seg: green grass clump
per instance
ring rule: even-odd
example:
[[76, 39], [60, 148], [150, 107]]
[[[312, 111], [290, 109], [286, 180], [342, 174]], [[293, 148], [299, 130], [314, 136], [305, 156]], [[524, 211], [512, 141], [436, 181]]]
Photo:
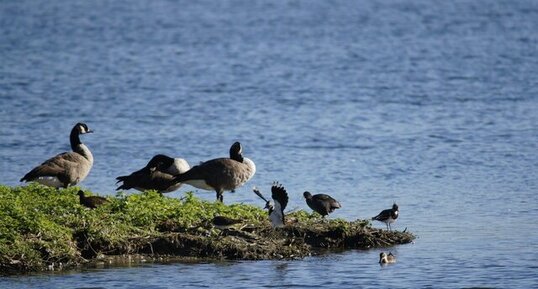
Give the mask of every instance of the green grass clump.
[[25, 188], [11, 188], [4, 186], [0, 186], [0, 269], [15, 267], [21, 270], [33, 270], [55, 263], [68, 263], [72, 260], [77, 258], [77, 250], [73, 243], [71, 235], [71, 227], [76, 221], [75, 216], [84, 212], [75, 203], [75, 198], [65, 193], [58, 194], [53, 190], [32, 185]]
[[[80, 251], [87, 250], [91, 253], [128, 253], [131, 240], [139, 238], [150, 238], [160, 236], [159, 226], [164, 222], [171, 222], [184, 230], [205, 224], [216, 215], [221, 215], [240, 219], [256, 225], [266, 221], [266, 213], [260, 208], [242, 204], [236, 204], [228, 206], [221, 203], [204, 201], [189, 193], [182, 199], [170, 198], [152, 191], [127, 196], [122, 193], [115, 197], [108, 197], [108, 203], [96, 209], [91, 210], [80, 205], [77, 197], [78, 187], [59, 190], [35, 184], [22, 187], [14, 187], [0, 186], [0, 271], [33, 271], [42, 269], [52, 265], [73, 265], [84, 261], [84, 254]], [[124, 252], [117, 252], [119, 248], [124, 248]]]
[[[115, 196], [107, 197], [108, 202], [98, 208], [91, 210], [79, 204], [78, 187], [58, 190], [36, 184], [21, 187], [0, 186], [0, 273], [16, 273], [49, 269], [70, 268], [105, 255], [142, 254], [258, 260], [262, 259], [295, 258], [311, 255], [314, 248], [370, 248], [411, 242], [415, 238], [411, 233], [388, 231], [372, 228], [368, 220], [347, 221], [342, 219], [322, 220], [318, 214], [300, 210], [286, 214], [287, 225], [277, 229], [272, 228], [266, 211], [258, 207], [244, 204], [225, 205], [219, 202], [210, 202], [202, 200], [189, 193], [180, 199], [163, 196], [154, 191], [127, 195], [121, 192]], [[218, 215], [241, 220], [241, 229], [223, 230], [213, 229], [210, 220]]]

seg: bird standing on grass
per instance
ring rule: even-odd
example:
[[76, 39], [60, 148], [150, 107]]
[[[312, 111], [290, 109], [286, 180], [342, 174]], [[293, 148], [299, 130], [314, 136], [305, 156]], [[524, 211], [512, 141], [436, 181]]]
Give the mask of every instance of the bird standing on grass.
[[272, 196], [272, 200], [267, 200], [258, 189], [254, 187], [253, 191], [262, 199], [266, 202], [265, 209], [268, 209], [269, 217], [273, 228], [283, 227], [285, 223], [285, 219], [284, 210], [286, 208], [289, 198], [287, 193], [285, 189], [282, 185], [277, 182], [274, 182], [271, 188]]
[[230, 148], [230, 158], [219, 158], [206, 161], [196, 166], [185, 172], [175, 176], [174, 182], [178, 182], [185, 183], [200, 189], [215, 191], [217, 201], [223, 202], [223, 195], [224, 191], [232, 191], [241, 186], [253, 177], [256, 171], [256, 167], [253, 161], [242, 156], [242, 147], [239, 142], [235, 142]]
[[307, 205], [313, 210], [319, 214], [324, 218], [330, 213], [331, 213], [336, 209], [342, 208], [341, 207], [340, 203], [330, 196], [325, 194], [320, 194], [312, 195], [310, 192], [306, 191], [303, 194], [306, 200]]
[[382, 222], [386, 224], [388, 230], [391, 230], [391, 223], [395, 222], [399, 215], [399, 211], [398, 204], [394, 203], [391, 209], [387, 209], [380, 212], [377, 216], [373, 217], [372, 216], [372, 220], [376, 220]]
[[181, 187], [182, 183], [174, 182], [174, 175], [186, 172], [191, 168], [185, 159], [179, 158], [172, 158], [162, 154], [158, 154], [151, 159], [145, 167], [126, 176], [116, 177], [117, 183], [123, 182], [116, 190], [127, 190], [133, 188], [139, 191], [156, 190], [161, 193], [166, 193], [174, 191]]
[[87, 125], [83, 123], [77, 123], [72, 129], [70, 135], [71, 152], [65, 152], [57, 155], [47, 160], [27, 173], [20, 181], [25, 182], [35, 181], [44, 185], [57, 188], [65, 188], [76, 185], [85, 179], [89, 173], [93, 165], [93, 156], [88, 147], [81, 142], [79, 137], [81, 134], [92, 133], [93, 131], [89, 129]]
[[235, 225], [242, 223], [240, 222], [242, 221], [238, 220], [223, 216], [216, 216], [212, 219], [211, 223], [214, 227], [223, 230], [229, 229], [235, 227]]
[[106, 198], [98, 196], [90, 196], [86, 197], [83, 191], [79, 189], [78, 193], [79, 199], [80, 204], [84, 206], [89, 208], [94, 209], [104, 204], [109, 201]]

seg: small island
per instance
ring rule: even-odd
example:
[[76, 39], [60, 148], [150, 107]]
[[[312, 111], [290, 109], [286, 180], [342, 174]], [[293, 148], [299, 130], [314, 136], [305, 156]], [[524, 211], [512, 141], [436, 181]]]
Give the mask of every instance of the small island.
[[[270, 259], [298, 259], [323, 253], [329, 249], [367, 249], [392, 246], [412, 242], [416, 237], [409, 232], [393, 231], [372, 228], [369, 220], [348, 221], [341, 219], [322, 220], [318, 214], [301, 211], [292, 212], [286, 215], [287, 225], [283, 228], [272, 229], [266, 212], [258, 207], [245, 204], [226, 205], [219, 202], [210, 202], [202, 200], [190, 193], [181, 198], [171, 198], [152, 191], [138, 194], [126, 195], [120, 192], [116, 197], [108, 197], [106, 203], [95, 209], [90, 209], [79, 204], [78, 187], [59, 190], [35, 184], [22, 187], [0, 186], [0, 272], [5, 275], [48, 270], [60, 270], [71, 269], [115, 257], [145, 256], [149, 258], [162, 259], [181, 257], [213, 259], [257, 260]], [[217, 229], [212, 223], [214, 216], [222, 216], [241, 221], [230, 229]]]

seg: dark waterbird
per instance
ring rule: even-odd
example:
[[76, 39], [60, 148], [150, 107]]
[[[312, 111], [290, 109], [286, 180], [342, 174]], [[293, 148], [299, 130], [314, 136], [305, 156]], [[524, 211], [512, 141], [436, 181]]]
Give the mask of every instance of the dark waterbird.
[[147, 164], [145, 167], [126, 176], [116, 177], [117, 183], [123, 182], [116, 190], [127, 190], [133, 188], [140, 191], [155, 190], [161, 193], [166, 193], [174, 191], [180, 188], [182, 184], [174, 181], [174, 176], [181, 173], [188, 171], [190, 167], [186, 160], [179, 158], [174, 158], [161, 154], [157, 154]]
[[212, 220], [212, 225], [217, 228], [222, 230], [231, 228], [238, 224], [242, 223], [241, 222], [240, 220], [234, 219], [228, 217], [222, 216], [215, 216]]
[[274, 228], [279, 227], [283, 227], [285, 223], [285, 219], [284, 210], [286, 207], [289, 199], [288, 194], [283, 186], [277, 182], [274, 182], [271, 188], [272, 196], [272, 200], [267, 200], [258, 189], [254, 187], [253, 191], [262, 199], [266, 202], [265, 209], [268, 209], [269, 217], [271, 223]]
[[85, 179], [91, 170], [93, 163], [93, 155], [86, 145], [81, 142], [79, 135], [94, 132], [89, 129], [87, 125], [83, 123], [77, 123], [72, 129], [70, 135], [71, 152], [65, 152], [57, 155], [47, 160], [27, 173], [20, 181], [25, 182], [35, 181], [47, 186], [58, 188], [65, 188], [76, 185]]
[[373, 217], [372, 216], [372, 220], [376, 220], [382, 222], [386, 224], [388, 230], [391, 230], [391, 223], [395, 222], [399, 215], [399, 211], [398, 206], [395, 202], [391, 209], [387, 209], [380, 212], [377, 216]]
[[310, 192], [306, 191], [303, 194], [306, 200], [307, 205], [313, 210], [319, 214], [324, 218], [330, 213], [331, 213], [336, 209], [342, 208], [341, 207], [340, 203], [330, 196], [325, 194], [320, 194], [312, 195]]
[[173, 182], [182, 182], [201, 189], [215, 191], [217, 201], [223, 202], [223, 195], [224, 191], [232, 191], [241, 186], [253, 177], [256, 171], [255, 163], [247, 158], [243, 157], [242, 152], [242, 147], [239, 142], [235, 142], [230, 148], [230, 158], [220, 158], [209, 160], [193, 167], [189, 170], [176, 176]]
[[79, 199], [80, 204], [86, 207], [93, 209], [104, 204], [109, 201], [106, 198], [98, 196], [90, 196], [86, 197], [83, 191], [79, 189], [78, 193]]

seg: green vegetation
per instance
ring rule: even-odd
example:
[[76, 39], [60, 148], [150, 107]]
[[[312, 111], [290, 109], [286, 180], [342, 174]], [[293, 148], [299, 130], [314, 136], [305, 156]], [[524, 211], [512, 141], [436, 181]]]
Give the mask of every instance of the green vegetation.
[[[270, 227], [266, 212], [260, 208], [243, 204], [225, 205], [221, 203], [203, 201], [188, 193], [181, 199], [166, 197], [154, 192], [126, 195], [120, 193], [115, 197], [109, 197], [109, 202], [93, 211], [78, 204], [77, 187], [58, 191], [54, 189], [35, 184], [23, 187], [0, 186], [0, 272], [4, 274], [52, 269], [70, 268], [100, 258], [105, 255], [148, 254], [155, 256], [179, 256], [240, 259], [299, 258], [316, 253], [315, 248], [366, 248], [391, 245], [411, 242], [415, 238], [411, 233], [391, 232], [371, 228], [368, 221], [349, 222], [341, 219], [321, 221], [318, 216], [301, 211], [295, 212], [286, 217], [292, 222], [283, 229], [275, 230]], [[242, 220], [241, 228], [222, 231], [212, 228], [210, 221], [216, 214]]]

